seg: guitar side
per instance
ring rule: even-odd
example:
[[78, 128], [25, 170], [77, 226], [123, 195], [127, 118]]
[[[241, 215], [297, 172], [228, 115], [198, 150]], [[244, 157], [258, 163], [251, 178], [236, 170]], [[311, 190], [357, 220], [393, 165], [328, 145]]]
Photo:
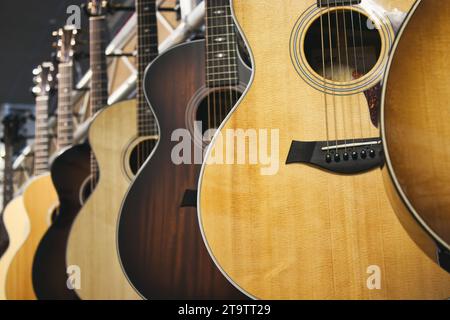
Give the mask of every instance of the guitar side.
[[32, 300], [36, 299], [32, 281], [32, 272], [33, 260], [39, 243], [50, 225], [51, 217], [51, 210], [58, 201], [57, 195], [49, 174], [45, 174], [40, 176], [33, 178], [24, 190], [23, 199], [24, 206], [30, 221], [30, 231], [28, 237], [15, 256], [10, 266], [7, 274], [6, 289], [6, 295], [9, 300]]
[[[326, 141], [324, 118], [324, 95], [303, 81], [291, 63], [290, 48], [292, 29], [303, 12], [317, 4], [316, 1], [286, 1], [281, 5], [272, 1], [234, 1], [233, 3], [237, 18], [249, 43], [256, 66], [253, 83], [244, 98], [221, 128], [222, 133], [228, 129], [265, 129], [279, 132], [279, 148], [275, 147], [273, 157], [279, 152], [279, 166], [273, 175], [261, 175], [268, 166], [263, 164], [223, 165], [204, 165], [199, 190], [199, 216], [206, 243], [218, 266], [240, 288], [253, 297], [264, 299], [447, 299], [450, 295], [450, 277], [422, 252], [409, 237], [395, 216], [384, 190], [381, 171], [376, 169], [361, 174], [351, 175], [334, 174], [306, 164], [285, 164], [293, 141]], [[336, 97], [340, 108], [344, 105], [353, 106], [353, 119], [364, 119], [365, 129], [371, 136], [378, 136], [378, 129], [371, 124], [368, 103], [363, 93]], [[376, 1], [386, 8], [399, 8], [407, 12], [413, 1]], [[347, 126], [347, 136], [354, 140], [358, 135], [352, 136]], [[380, 286], [371, 281], [378, 278]], [[212, 146], [206, 162], [211, 158]]]
[[75, 300], [79, 299], [74, 290], [68, 289], [67, 284], [68, 274], [67, 276], [66, 251], [70, 229], [76, 216], [81, 208], [81, 195], [83, 187], [88, 183], [90, 175], [90, 147], [86, 144], [81, 145], [77, 145], [62, 151], [52, 163], [51, 168], [51, 177], [58, 195], [59, 203], [58, 213], [52, 225], [42, 239], [36, 252], [33, 264], [33, 283], [36, 294], [39, 299], [58, 300], [60, 299]]
[[13, 259], [28, 237], [31, 229], [28, 216], [26, 212], [22, 196], [16, 196], [6, 207], [3, 214], [3, 218], [6, 231], [10, 239], [8, 248], [0, 260], [0, 300], [6, 300], [6, 280], [9, 268]]
[[89, 135], [90, 144], [98, 162], [100, 170], [100, 176], [96, 188], [77, 216], [71, 229], [67, 249], [67, 265], [78, 265], [82, 271], [81, 288], [76, 290], [79, 297], [86, 300], [100, 299], [117, 300], [134, 300], [140, 298], [128, 281], [121, 267], [118, 254], [116, 234], [117, 222], [121, 204], [132, 179], [128, 175], [127, 152], [138, 138], [136, 122], [137, 116], [137, 103], [134, 99], [107, 107], [96, 116], [90, 126]]

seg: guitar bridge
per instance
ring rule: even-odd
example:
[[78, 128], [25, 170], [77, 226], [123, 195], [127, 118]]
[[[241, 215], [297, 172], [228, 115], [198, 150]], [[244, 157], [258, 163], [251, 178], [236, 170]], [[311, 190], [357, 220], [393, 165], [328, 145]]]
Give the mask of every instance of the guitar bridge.
[[297, 141], [293, 141], [285, 164], [301, 163], [307, 164], [332, 172], [342, 174], [356, 174], [365, 172], [380, 167], [384, 164], [384, 156], [382, 148], [382, 141], [378, 138], [371, 138], [367, 139], [357, 139], [333, 141], [334, 142], [318, 141], [307, 142]]

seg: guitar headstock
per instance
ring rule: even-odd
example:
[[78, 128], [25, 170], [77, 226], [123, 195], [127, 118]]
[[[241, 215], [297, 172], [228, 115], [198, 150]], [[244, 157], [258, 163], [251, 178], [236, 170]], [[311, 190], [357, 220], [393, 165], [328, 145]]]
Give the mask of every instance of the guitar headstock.
[[78, 37], [79, 31], [73, 26], [66, 26], [61, 28], [57, 31], [53, 32], [53, 36], [57, 37], [56, 38], [57, 60], [61, 63], [66, 63], [71, 62], [75, 54], [78, 43]]
[[87, 14], [90, 16], [102, 16], [106, 14], [107, 14], [108, 9], [109, 5], [109, 1], [105, 0], [88, 0], [88, 2], [86, 8]]
[[34, 79], [33, 77], [34, 85], [32, 92], [37, 96], [47, 96], [51, 90], [55, 88], [56, 81], [55, 68], [52, 62], [44, 62], [33, 70]]

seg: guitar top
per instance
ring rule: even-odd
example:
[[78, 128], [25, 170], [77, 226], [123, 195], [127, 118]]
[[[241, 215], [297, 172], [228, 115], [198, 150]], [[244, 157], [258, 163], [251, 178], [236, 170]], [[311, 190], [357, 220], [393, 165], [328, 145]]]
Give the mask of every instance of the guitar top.
[[[234, 0], [233, 4], [236, 17], [248, 42], [255, 65], [255, 75], [247, 93], [216, 136], [203, 167], [199, 190], [199, 216], [206, 243], [218, 266], [239, 287], [253, 297], [264, 299], [443, 299], [450, 297], [450, 277], [420, 250], [404, 231], [392, 210], [384, 190], [380, 167], [383, 162], [377, 123], [373, 121], [372, 109], [377, 106], [377, 84], [381, 78], [395, 34], [396, 26], [393, 22], [403, 19], [414, 1], [376, 1], [377, 7], [366, 1], [343, 6], [337, 1], [285, 1], [282, 6], [273, 1]], [[217, 160], [222, 151], [230, 142], [217, 138], [238, 130], [245, 131], [250, 139], [248, 148], [263, 148], [246, 158], [234, 148], [226, 163]]]

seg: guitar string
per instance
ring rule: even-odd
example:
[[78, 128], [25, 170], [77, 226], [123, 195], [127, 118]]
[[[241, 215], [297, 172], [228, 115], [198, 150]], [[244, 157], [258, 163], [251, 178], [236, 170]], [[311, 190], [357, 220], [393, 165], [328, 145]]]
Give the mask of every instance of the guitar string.
[[324, 14], [323, 13], [323, 9], [321, 9], [320, 18], [321, 41], [322, 59], [323, 86], [324, 92], [324, 99], [325, 115], [326, 135], [327, 153], [329, 156], [330, 136], [329, 130], [328, 115], [328, 101], [327, 97], [326, 80], [326, 72], [325, 51], [325, 42], [324, 37], [323, 18]]
[[[148, 35], [148, 37], [141, 33], [141, 40], [144, 46], [144, 49], [141, 48], [140, 62], [140, 73], [141, 85], [139, 89], [141, 98], [140, 107], [141, 107], [144, 119], [143, 118], [144, 125], [143, 134], [145, 135], [149, 134], [151, 136], [149, 140], [145, 139], [143, 143], [144, 150], [140, 165], [137, 169], [139, 169], [147, 159], [152, 149], [152, 141], [157, 134], [156, 124], [153, 113], [150, 110], [146, 104], [142, 86], [143, 84], [144, 69], [158, 54], [158, 42], [157, 27], [156, 8], [156, 4], [155, 0], [136, 0], [137, 4], [141, 7], [142, 16], [140, 21], [141, 25], [141, 30], [152, 30], [152, 23], [154, 23], [154, 27], [153, 32]], [[148, 9], [147, 16], [145, 11], [146, 7]]]
[[[339, 10], [338, 8], [335, 10], [336, 30], [337, 43], [338, 51], [339, 73], [337, 77], [337, 81], [341, 81], [340, 79], [342, 76], [342, 81], [346, 81], [345, 75], [343, 72], [342, 60], [341, 53], [341, 36], [339, 18]], [[347, 153], [347, 134], [346, 129], [345, 108], [345, 99], [344, 99], [343, 100], [341, 96], [338, 97], [341, 102], [342, 115], [343, 121], [342, 125], [343, 125], [344, 146], [344, 152]], [[336, 105], [336, 113], [338, 109]]]
[[215, 30], [214, 18], [215, 4], [214, 0], [209, 0], [210, 2], [209, 10], [209, 14], [207, 18], [209, 21], [209, 32], [210, 30], [209, 39], [209, 46], [207, 52], [208, 59], [210, 59], [210, 66], [212, 71], [208, 76], [208, 82], [209, 86], [208, 91], [209, 91], [208, 95], [212, 96], [212, 122], [210, 128], [214, 128], [216, 121], [216, 106], [217, 108], [216, 94], [214, 90], [216, 73], [216, 69], [218, 61], [216, 58], [217, 56], [218, 60], [220, 55], [216, 52], [217, 48], [215, 47], [215, 43], [211, 40], [214, 38]]
[[[210, 6], [209, 0], [205, 0], [205, 7], [206, 11], [205, 20], [205, 43], [206, 47], [205, 50], [205, 57], [206, 73], [205, 71], [206, 79], [206, 84], [208, 88], [209, 86], [209, 81], [208, 81], [210, 72], [211, 62], [209, 58], [210, 33], [209, 26]], [[211, 125], [211, 97], [209, 93], [208, 92], [207, 99], [207, 105], [208, 129]]]
[[224, 26], [221, 25], [222, 22], [220, 18], [222, 8], [220, 4], [220, 0], [213, 1], [214, 7], [214, 11], [212, 15], [213, 23], [214, 37], [212, 41], [214, 49], [214, 52], [222, 55], [221, 59], [216, 63], [216, 69], [214, 69], [214, 79], [213, 83], [214, 89], [214, 94], [216, 97], [216, 104], [214, 109], [216, 116], [214, 124], [212, 129], [216, 128], [220, 120], [220, 115], [222, 107], [222, 98], [221, 94], [222, 90], [221, 88], [222, 84], [220, 80], [221, 80], [221, 76], [220, 71], [223, 64], [223, 60], [227, 57], [224, 56], [228, 53], [220, 49], [220, 43], [216, 42], [217, 37], [222, 34], [227, 34], [223, 30]]
[[[334, 79], [334, 65], [332, 35], [330, 5], [329, 1], [327, 1], [328, 25], [329, 36], [330, 54], [331, 79], [330, 84], [331, 86], [335, 86], [333, 85]], [[337, 123], [336, 108], [336, 104], [334, 88], [333, 87], [331, 91], [332, 93], [332, 107], [334, 120], [335, 138], [336, 145], [335, 146], [335, 151], [337, 154], [338, 150], [338, 136]]]
[[228, 100], [225, 91], [225, 101], [229, 100], [228, 107], [226, 101], [224, 111], [221, 118], [221, 123], [222, 123], [233, 104], [233, 82], [232, 78], [234, 77], [234, 72], [233, 68], [232, 57], [234, 57], [235, 48], [232, 43], [233, 41], [233, 36], [235, 31], [233, 25], [231, 17], [231, 11], [230, 0], [226, 0], [225, 3], [224, 17], [226, 28], [226, 33], [231, 35], [225, 37], [227, 43], [228, 59], [227, 63], [228, 65], [228, 74], [230, 79], [228, 88], [229, 96]]
[[[142, 10], [140, 1], [136, 0], [137, 20], [137, 35], [138, 39], [137, 40], [138, 48], [137, 52], [138, 74], [139, 78], [137, 82], [139, 86], [137, 89], [138, 99], [137, 104], [138, 102], [138, 108], [137, 112], [138, 116], [138, 131], [143, 131], [142, 119], [143, 118], [142, 111], [140, 91], [139, 91], [143, 84], [141, 77], [142, 76], [141, 71], [141, 55], [143, 50], [142, 47], [144, 40], [140, 34], [142, 26]], [[142, 145], [139, 141], [137, 147], [136, 166], [137, 170], [142, 164]]]
[[[220, 59], [216, 61], [214, 57], [213, 64], [214, 65], [212, 77], [212, 86], [213, 88], [212, 93], [214, 98], [213, 109], [213, 117], [214, 119], [212, 127], [213, 129], [216, 125], [217, 121], [217, 107], [220, 102], [220, 95], [216, 95], [216, 87], [217, 75], [220, 64], [221, 58], [221, 54], [219, 53], [219, 49], [212, 38], [212, 54], [217, 56]], [[212, 26], [210, 26], [213, 38], [217, 36], [219, 27], [214, 15], [217, 8], [217, 4], [215, 1], [211, 0], [212, 8], [212, 12], [210, 16]]]
[[[342, 12], [344, 25], [344, 29], [345, 35], [344, 33], [345, 43], [346, 64], [347, 68], [347, 74], [350, 78], [349, 82], [350, 80], [351, 82], [351, 71], [349, 57], [348, 43], [347, 22], [347, 15], [344, 9]], [[350, 115], [350, 125], [352, 140], [353, 144], [355, 143], [354, 120], [353, 113], [353, 108], [351, 103], [349, 107]], [[344, 5], [344, 0], [342, 0], [342, 4]], [[350, 6], [351, 4], [353, 2], [350, 2]], [[350, 13], [351, 15], [351, 10]]]
[[[230, 33], [230, 37], [226, 36], [227, 43], [227, 47], [230, 55], [229, 56], [228, 63], [230, 83], [229, 88], [230, 99], [229, 100], [229, 106], [226, 108], [221, 123], [230, 111], [234, 104], [235, 98], [235, 92], [234, 85], [238, 85], [238, 81], [233, 79], [238, 79], [237, 60], [237, 44], [236, 31], [233, 20], [231, 12], [231, 7], [230, 0], [226, 0], [225, 17], [226, 22], [227, 26], [227, 33]], [[237, 98], [237, 91], [236, 93], [236, 100]], [[233, 81], [237, 81], [236, 83]]]
[[[356, 10], [351, 2], [351, 13], [352, 37], [353, 47], [354, 63], [355, 73], [356, 77], [359, 77], [359, 69], [357, 55], [357, 51], [355, 25], [355, 21], [354, 14]], [[354, 95], [356, 96], [359, 121], [359, 124], [360, 134], [361, 140], [364, 136], [364, 132], [362, 123], [362, 119], [363, 117], [360, 102], [359, 95]]]
[[[215, 125], [214, 129], [218, 128], [222, 120], [222, 111], [226, 102], [226, 81], [221, 80], [224, 76], [222, 69], [226, 69], [222, 65], [227, 62], [223, 62], [219, 64], [217, 79], [219, 83], [218, 87], [218, 91], [216, 91], [219, 97], [218, 121]], [[218, 8], [216, 22], [219, 27], [220, 33], [218, 34], [224, 33], [226, 38], [228, 37], [228, 28], [225, 21], [226, 7], [223, 0], [218, 0], [216, 4]], [[228, 61], [230, 53], [228, 50], [224, 50], [227, 51], [223, 57]], [[219, 41], [215, 41], [219, 49], [224, 47]], [[220, 36], [216, 37], [219, 38]]]
[[[106, 60], [104, 45], [105, 19], [99, 19], [91, 19], [92, 25], [91, 35], [92, 37], [91, 68], [93, 71], [93, 77], [91, 81], [91, 117], [98, 111], [106, 105], [106, 94], [105, 90], [107, 85], [105, 77], [106, 69]], [[90, 178], [91, 191], [93, 191], [98, 181], [98, 165], [93, 151], [91, 149], [91, 180]], [[96, 50], [97, 44], [100, 49]]]
[[[368, 70], [366, 68], [366, 63], [364, 38], [362, 24], [362, 15], [360, 11], [358, 15], [359, 17], [359, 23], [360, 35], [361, 49], [363, 68], [363, 75], [366, 75], [366, 73]], [[370, 109], [369, 111], [369, 115], [368, 130], [367, 134], [368, 133], [367, 137], [369, 138], [371, 136], [370, 133]], [[361, 119], [361, 121], [362, 123], [364, 119]]]

